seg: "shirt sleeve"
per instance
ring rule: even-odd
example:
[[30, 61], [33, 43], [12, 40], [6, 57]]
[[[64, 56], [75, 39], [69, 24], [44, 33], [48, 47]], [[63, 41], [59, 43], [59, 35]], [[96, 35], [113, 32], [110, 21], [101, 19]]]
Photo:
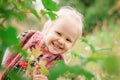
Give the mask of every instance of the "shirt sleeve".
[[[3, 67], [7, 67], [11, 62], [15, 56], [15, 54], [13, 54], [9, 47], [5, 50], [4, 56], [3, 54], [3, 59], [1, 64]], [[30, 30], [26, 31], [18, 35], [17, 38], [20, 39], [20, 45], [23, 46], [24, 46], [25, 42], [26, 44], [28, 39], [29, 41], [29, 37], [31, 37], [35, 32], [35, 30]], [[18, 43], [18, 45], [19, 45], [19, 44]]]

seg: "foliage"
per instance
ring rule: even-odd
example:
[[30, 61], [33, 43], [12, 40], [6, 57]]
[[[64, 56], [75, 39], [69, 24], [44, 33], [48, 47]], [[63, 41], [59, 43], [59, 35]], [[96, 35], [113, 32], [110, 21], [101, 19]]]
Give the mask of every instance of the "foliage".
[[[40, 16], [39, 15], [34, 8], [34, 5], [33, 7], [32, 2], [36, 0], [29, 0], [30, 1], [24, 0], [15, 0], [17, 1], [11, 0], [5, 0], [7, 1], [1, 0], [0, 3], [0, 21], [1, 19], [0, 24], [0, 42], [1, 40], [0, 44], [1, 50], [0, 49], [1, 55], [1, 60], [5, 49], [11, 45], [14, 45], [19, 43], [19, 41], [16, 37], [18, 33], [17, 32], [17, 31], [11, 23], [12, 19], [14, 19], [14, 18], [19, 20], [22, 21], [27, 17], [27, 13], [31, 13], [35, 15], [36, 17], [36, 18], [40, 19]], [[56, 4], [56, 3], [51, 0], [50, 1], [48, 0], [44, 1], [46, 0], [44, 0], [43, 3], [47, 11], [45, 12], [49, 15], [51, 19], [55, 19], [55, 15], [56, 16], [52, 11], [54, 11], [58, 10], [58, 8]], [[46, 5], [48, 4], [48, 1], [50, 5]], [[54, 8], [52, 7], [49, 6], [54, 6]]]
[[[6, 0], [8, 1], [1, 0], [0, 3], [0, 21], [1, 19], [0, 26], [0, 54], [1, 52], [0, 59], [0, 64], [2, 61], [2, 59], [5, 51], [8, 47], [16, 53], [17, 52], [21, 52], [21, 53], [23, 57], [27, 57], [27, 55], [26, 51], [22, 50], [20, 46], [21, 45], [18, 45], [20, 42], [18, 38], [16, 37], [18, 33], [17, 32], [17, 31], [11, 23], [12, 19], [16, 19], [22, 21], [26, 19], [27, 17], [27, 13], [31, 13], [35, 15], [36, 17], [36, 18], [40, 19], [40, 15], [38, 14], [34, 8], [34, 5], [33, 7], [32, 2], [36, 0], [29, 0], [30, 1], [24, 0], [15, 0], [17, 1], [11, 0]], [[68, 66], [62, 63], [62, 64], [59, 63], [60, 66], [58, 66], [52, 70], [51, 69], [50, 75], [50, 79], [52, 80], [57, 78], [58, 77], [60, 76], [58, 75], [63, 73], [63, 76], [65, 72], [69, 71], [70, 73], [74, 73], [76, 75], [81, 74], [87, 76], [85, 77], [89, 79], [89, 80], [91, 79], [93, 75], [89, 72], [79, 67], [78, 66], [78, 70], [74, 69], [76, 68], [75, 66], [71, 67]], [[51, 0], [42, 0], [42, 2], [45, 8], [45, 10], [41, 10], [42, 12], [41, 14], [43, 15], [48, 14], [51, 19], [53, 20], [55, 19], [57, 15], [53, 13], [55, 12], [53, 11], [56, 11], [60, 8], [58, 8], [56, 3]], [[14, 80], [19, 79], [19, 80], [23, 79], [22, 76], [23, 76], [22, 73], [19, 72], [19, 75], [18, 72], [18, 71], [11, 70], [9, 71], [8, 72], [6, 76], [6, 80], [8, 79], [10, 80]], [[59, 74], [52, 75], [56, 72], [53, 71], [55, 71], [62, 68], [62, 70], [65, 66], [67, 68], [64, 73], [64, 71], [62, 72], [57, 73]], [[48, 71], [45, 70], [47, 69], [41, 68], [40, 71], [45, 74], [48, 75]], [[57, 77], [52, 77], [55, 76]]]
[[[91, 62], [93, 62], [99, 66], [103, 71], [103, 73], [105, 72], [104, 76], [99, 76], [104, 80], [113, 80], [116, 78], [111, 78], [111, 75], [116, 77], [116, 75], [119, 76], [119, 70], [118, 57], [115, 55], [111, 54], [107, 54], [107, 55], [110, 55], [106, 57], [106, 53], [110, 53], [114, 50], [113, 49], [108, 47], [106, 48], [99, 48], [94, 45], [94, 44], [100, 40], [102, 43], [99, 44], [104, 44], [104, 41], [106, 41], [108, 42], [107, 44], [112, 43], [112, 42], [113, 41], [109, 42], [108, 41], [108, 39], [110, 40], [109, 36], [107, 33], [105, 37], [108, 38], [107, 40], [106, 39], [103, 41], [103, 35], [105, 35], [106, 34], [102, 32], [100, 33], [102, 37], [100, 37], [101, 39], [98, 38], [99, 40], [95, 39], [94, 43], [92, 43], [90, 42], [90, 38], [82, 38], [82, 40], [81, 42], [85, 45], [90, 47], [90, 51], [83, 53], [90, 54], [87, 56], [82, 56], [84, 55], [76, 52], [72, 52], [72, 55], [80, 60], [78, 65], [70, 66], [67, 65], [60, 61], [55, 67], [50, 70], [50, 72], [49, 72], [43, 68], [41, 70], [44, 74], [49, 75], [49, 79], [52, 80], [56, 80], [59, 76], [71, 79], [75, 78], [75, 77], [80, 75], [85, 76], [86, 80], [90, 80], [94, 78], [96, 78], [95, 80], [97, 80], [96, 76], [96, 75], [94, 72], [87, 69], [86, 66], [87, 65]], [[21, 52], [22, 54], [22, 56], [27, 57], [27, 53], [19, 47], [19, 41], [17, 37], [16, 37], [18, 33], [17, 31], [11, 23], [12, 20], [15, 19], [20, 21], [24, 21], [27, 17], [27, 14], [30, 13], [34, 14], [36, 17], [36, 18], [40, 20], [41, 16], [37, 13], [32, 4], [33, 1], [36, 1], [34, 0], [0, 0], [0, 64], [2, 61], [2, 59], [5, 51], [7, 47], [9, 47], [16, 52]], [[99, 23], [97, 22], [102, 22], [106, 19], [110, 19], [110, 15], [108, 15], [108, 12], [109, 10], [115, 2], [117, 0], [109, 0], [111, 1], [105, 0], [100, 0], [102, 1], [94, 0], [90, 0], [92, 1], [86, 0], [64, 0], [60, 0], [60, 5], [58, 6], [69, 5], [75, 7], [81, 12], [84, 14], [85, 28], [84, 28], [86, 33], [86, 31], [90, 31]], [[42, 16], [47, 14], [53, 21], [55, 19], [57, 15], [53, 12], [56, 11], [59, 9], [59, 8], [56, 3], [51, 0], [42, 0], [42, 4], [44, 5], [45, 9], [41, 11]], [[23, 76], [21, 73], [19, 74], [18, 75], [16, 71], [9, 71], [7, 76], [11, 79], [8, 80], [16, 80], [16, 79], [20, 80], [24, 79], [21, 77]], [[115, 33], [116, 35], [116, 32], [120, 32], [119, 31], [115, 31]], [[101, 52], [101, 51], [105, 51], [105, 52]], [[116, 38], [119, 40], [120, 40], [120, 39]], [[93, 69], [91, 68], [90, 68], [91, 70]], [[110, 64], [112, 63], [113, 65]]]
[[[115, 25], [111, 26], [108, 26], [110, 27], [106, 29], [108, 30], [99, 30], [98, 32], [87, 35], [86, 38], [83, 38], [77, 42], [75, 47], [72, 52], [71, 51], [73, 57], [71, 58], [74, 58], [70, 60], [76, 59], [72, 62], [74, 62], [74, 64], [78, 64], [82, 67], [83, 67], [94, 74], [94, 79], [97, 80], [119, 80], [120, 78], [120, 77], [117, 77], [120, 75], [119, 73], [120, 67], [119, 69], [120, 64], [119, 63], [120, 59], [119, 58], [119, 54], [120, 50], [118, 50], [119, 46], [119, 41], [118, 37], [120, 33], [119, 32], [119, 27], [117, 27]], [[92, 45], [92, 49], [90, 45], [90, 43]], [[77, 63], [77, 61], [79, 62], [81, 63]], [[93, 48], [94, 50], [94, 51], [92, 50]], [[69, 64], [71, 64], [70, 62]]]
[[[13, 51], [16, 53], [17, 52], [21, 52], [21, 53], [23, 57], [27, 57], [27, 52], [21, 49], [20, 44], [19, 46], [20, 42], [19, 39], [17, 37], [18, 32], [15, 27], [15, 26], [11, 24], [12, 20], [15, 19], [20, 21], [24, 21], [27, 17], [28, 13], [32, 13], [32, 14], [37, 17], [36, 18], [40, 20], [40, 16], [35, 9], [32, 3], [33, 2], [37, 0], [0, 0], [0, 64], [2, 63], [3, 56], [5, 51], [8, 47]], [[43, 1], [42, 1], [45, 8], [44, 12], [49, 15], [49, 16], [53, 21], [56, 17], [56, 13], [55, 15], [53, 11], [57, 11], [59, 9], [54, 1], [50, 0], [45, 0]], [[7, 73], [11, 75], [7, 75], [11, 78], [9, 79], [11, 80], [15, 79], [16, 80], [16, 78], [21, 77], [18, 75], [14, 76], [10, 74], [16, 74], [16, 72], [12, 71], [11, 71]], [[1, 69], [2, 65], [0, 65], [0, 67]], [[22, 79], [20, 78], [19, 78], [20, 80]], [[49, 1], [49, 6], [48, 4]], [[42, 71], [44, 72], [43, 69]]]
[[[63, 75], [71, 79], [74, 78], [76, 75], [84, 75], [86, 77], [86, 80], [91, 80], [93, 76], [94, 75], [89, 72], [87, 70], [85, 70], [79, 66], [68, 66], [63, 61], [58, 61], [58, 64], [54, 68], [51, 69], [51, 71], [50, 71], [49, 80], [56, 80], [59, 76], [63, 76]], [[71, 76], [69, 76], [69, 74], [74, 74], [74, 76], [71, 77]], [[68, 73], [70, 73], [68, 74]], [[67, 74], [66, 73], [67, 73]], [[68, 74], [68, 75], [67, 75]]]
[[[42, 0], [42, 2], [44, 6], [46, 9], [46, 11], [44, 11], [43, 15], [46, 14], [50, 15], [49, 16], [52, 20], [56, 19], [56, 15], [57, 16], [53, 11], [57, 11], [59, 9], [56, 3], [51, 0]], [[43, 11], [43, 10], [42, 9], [42, 11]]]
[[[7, 75], [4, 80], [28, 80], [24, 78], [22, 77], [24, 76], [22, 72], [20, 72], [13, 70], [9, 70], [7, 73]], [[14, 75], [14, 76], [13, 77], [13, 75]]]
[[110, 19], [114, 19], [115, 20], [114, 16], [112, 16], [109, 14], [109, 10], [110, 10], [117, 0], [110, 0], [112, 1], [106, 0], [73, 0], [75, 1], [71, 0], [60, 0], [60, 5], [58, 6], [68, 5], [74, 7], [81, 13], [84, 15], [84, 31], [83, 31], [85, 34], [89, 32], [93, 32], [92, 31], [96, 26], [101, 27], [102, 23], [103, 25], [104, 20], [108, 20], [109, 21]]

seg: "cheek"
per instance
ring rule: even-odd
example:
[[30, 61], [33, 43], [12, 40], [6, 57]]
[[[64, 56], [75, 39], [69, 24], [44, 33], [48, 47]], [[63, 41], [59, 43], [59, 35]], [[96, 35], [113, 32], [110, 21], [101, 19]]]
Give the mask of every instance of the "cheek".
[[49, 43], [55, 39], [55, 36], [53, 35], [48, 35], [44, 37], [46, 38], [45, 41], [48, 45], [49, 44], [51, 44]]
[[66, 43], [66, 49], [68, 50], [72, 48], [72, 44], [70, 43]]
[[47, 47], [50, 42], [50, 38], [48, 34], [46, 37], [45, 35], [45, 40], [44, 38], [45, 41], [45, 45], [46, 43]]

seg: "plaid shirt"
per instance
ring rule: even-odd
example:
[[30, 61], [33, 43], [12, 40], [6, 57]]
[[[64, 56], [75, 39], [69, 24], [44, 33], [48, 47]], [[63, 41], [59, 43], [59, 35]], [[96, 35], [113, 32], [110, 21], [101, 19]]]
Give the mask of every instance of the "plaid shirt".
[[[22, 42], [22, 44], [23, 46], [24, 44], [23, 49], [26, 49], [30, 51], [28, 52], [32, 52], [33, 48], [35, 51], [35, 49], [40, 48], [41, 49], [41, 53], [40, 54], [37, 58], [38, 62], [41, 60], [45, 61], [46, 62], [45, 67], [48, 69], [53, 66], [54, 66], [54, 62], [57, 60], [64, 60], [62, 55], [60, 54], [54, 54], [50, 52], [49, 51], [47, 47], [44, 43], [43, 38], [43, 34], [41, 32], [37, 31], [36, 32], [31, 35], [32, 36], [25, 38], [30, 40], [24, 40], [24, 42]], [[22, 38], [23, 40], [25, 36], [23, 36]], [[17, 63], [17, 65], [21, 65], [19, 64]], [[33, 64], [32, 65], [33, 67]]]
[[[59, 60], [64, 60], [62, 55], [60, 54], [53, 54], [50, 52], [49, 51], [47, 47], [48, 46], [45, 46], [43, 39], [43, 34], [41, 32], [37, 31], [33, 32], [31, 32], [27, 33], [29, 32], [24, 32], [24, 34], [18, 36], [18, 39], [19, 37], [21, 41], [20, 45], [21, 43], [22, 48], [28, 50], [32, 51], [32, 48], [35, 48], [36, 50], [36, 46], [39, 48], [41, 48], [42, 54], [37, 58], [38, 62], [40, 59], [44, 61], [46, 61], [45, 67], [48, 69], [52, 67], [53, 65], [54, 67], [54, 61]], [[21, 70], [24, 70], [25, 72], [25, 68], [27, 67], [27, 60], [26, 63], [24, 59], [21, 59], [22, 57], [20, 53], [16, 54], [12, 54], [11, 51], [10, 52], [9, 50], [5, 53], [4, 58], [2, 62], [2, 65], [7, 68], [9, 69], [10, 68], [17, 68]]]

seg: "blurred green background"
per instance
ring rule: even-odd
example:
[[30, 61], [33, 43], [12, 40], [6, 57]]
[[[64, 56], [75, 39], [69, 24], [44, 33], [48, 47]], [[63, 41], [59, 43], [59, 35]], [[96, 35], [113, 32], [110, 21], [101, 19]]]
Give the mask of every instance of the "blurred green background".
[[[120, 24], [120, 0], [57, 0], [57, 4], [51, 0], [44, 0], [42, 4], [45, 8], [45, 10], [41, 9], [38, 9], [42, 6], [38, 7], [39, 0], [37, 0], [37, 2], [38, 3], [32, 2], [36, 0], [0, 0], [0, 62], [1, 62], [6, 48], [12, 45], [17, 45], [19, 42], [16, 36], [22, 32], [28, 30], [32, 29], [41, 31], [44, 24], [48, 18], [46, 15], [50, 16], [48, 17], [52, 19], [54, 19], [55, 18], [54, 11], [57, 11], [60, 7], [65, 6], [69, 6], [73, 7], [81, 13], [83, 14], [84, 23], [83, 32], [82, 38], [79, 39], [76, 43], [76, 44], [72, 50], [64, 55], [66, 58], [67, 65], [72, 66], [78, 65], [78, 66], [86, 71], [81, 72], [83, 73], [78, 73], [73, 70], [69, 73], [76, 73], [76, 75], [62, 76], [67, 74], [66, 72], [62, 73], [63, 72], [59, 73], [64, 75], [61, 75], [60, 80], [120, 80], [120, 65], [119, 61], [120, 53]], [[86, 78], [90, 76], [88, 75], [86, 76], [84, 72], [88, 73], [86, 72], [88, 71], [94, 75], [94, 77], [92, 78]], [[59, 66], [59, 68], [61, 67], [63, 66]], [[34, 8], [37, 7], [37, 9]], [[74, 69], [73, 66], [72, 69]], [[78, 70], [80, 70], [79, 67]], [[81, 74], [83, 75], [78, 75]], [[55, 79], [50, 79], [53, 80]]]

